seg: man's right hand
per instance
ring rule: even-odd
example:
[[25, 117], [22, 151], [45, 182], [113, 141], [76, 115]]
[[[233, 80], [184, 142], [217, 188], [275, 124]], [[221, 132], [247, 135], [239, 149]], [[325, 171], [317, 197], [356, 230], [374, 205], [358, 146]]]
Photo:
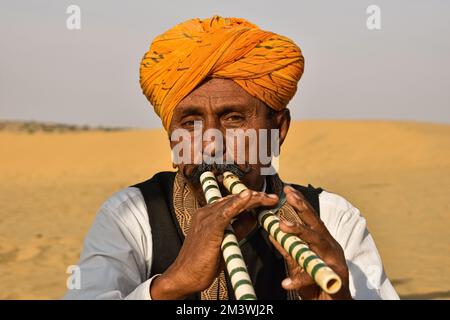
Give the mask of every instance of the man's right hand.
[[245, 190], [238, 195], [230, 195], [219, 200], [196, 211], [192, 218], [190, 226], [181, 249], [175, 261], [164, 273], [153, 280], [150, 290], [150, 294], [153, 300], [168, 299], [182, 299], [194, 293], [202, 291], [209, 287], [220, 272], [221, 260], [221, 245], [224, 235], [224, 231], [234, 217], [247, 210], [264, 206], [273, 206], [277, 204], [278, 196], [249, 190]]

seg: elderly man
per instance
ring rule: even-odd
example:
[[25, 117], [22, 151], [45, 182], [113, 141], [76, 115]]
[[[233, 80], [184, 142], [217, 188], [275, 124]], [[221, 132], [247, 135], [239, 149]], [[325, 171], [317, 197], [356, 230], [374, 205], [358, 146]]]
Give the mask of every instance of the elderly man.
[[[141, 62], [140, 81], [144, 93], [154, 107], [170, 137], [182, 131], [191, 143], [200, 124], [201, 134], [213, 128], [225, 137], [234, 130], [265, 132], [257, 137], [257, 143], [250, 143], [247, 135], [244, 148], [218, 146], [218, 141], [202, 141], [202, 150], [209, 146], [209, 154], [215, 159], [230, 153], [234, 162], [206, 162], [195, 153], [196, 142], [183, 150], [183, 161], [174, 161], [177, 173], [161, 172], [149, 180], [115, 193], [101, 208], [93, 226], [86, 238], [79, 265], [81, 269], [81, 288], [69, 290], [66, 299], [235, 299], [228, 274], [224, 270], [221, 248], [225, 228], [232, 223], [257, 297], [263, 299], [398, 299], [397, 295], [385, 274], [374, 242], [359, 211], [341, 196], [320, 189], [284, 184], [276, 174], [262, 174], [271, 164], [249, 160], [251, 151], [258, 147], [273, 154], [273, 141], [264, 145], [260, 143], [267, 131], [276, 130], [280, 146], [285, 139], [290, 125], [290, 113], [286, 106], [295, 93], [305, 65], [300, 49], [288, 38], [263, 30], [243, 19], [215, 17], [203, 20], [195, 19], [179, 24], [156, 38]], [[342, 287], [335, 295], [324, 292], [281, 246], [260, 227], [254, 213], [258, 209], [276, 207], [283, 193], [288, 201], [279, 211], [281, 231], [299, 236], [342, 279]], [[206, 170], [212, 171], [222, 183], [224, 170], [234, 172], [250, 190], [207, 204], [198, 177]], [[171, 139], [173, 151], [180, 140]], [[245, 161], [235, 161], [243, 153]]]

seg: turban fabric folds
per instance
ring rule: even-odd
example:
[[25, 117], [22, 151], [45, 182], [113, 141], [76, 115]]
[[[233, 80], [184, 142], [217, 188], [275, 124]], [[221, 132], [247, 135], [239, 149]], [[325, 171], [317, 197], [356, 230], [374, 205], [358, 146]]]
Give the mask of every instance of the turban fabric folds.
[[156, 112], [162, 121], [164, 128], [168, 130], [176, 106], [206, 78], [220, 78], [233, 80], [251, 95], [259, 99], [275, 110], [281, 110], [285, 108], [296, 92], [297, 86], [304, 69], [304, 60], [300, 49], [292, 40], [274, 33], [262, 30], [245, 19], [214, 17], [206, 19], [192, 19], [177, 25], [154, 39], [148, 52], [144, 55], [140, 67], [140, 84], [144, 94], [153, 106]]

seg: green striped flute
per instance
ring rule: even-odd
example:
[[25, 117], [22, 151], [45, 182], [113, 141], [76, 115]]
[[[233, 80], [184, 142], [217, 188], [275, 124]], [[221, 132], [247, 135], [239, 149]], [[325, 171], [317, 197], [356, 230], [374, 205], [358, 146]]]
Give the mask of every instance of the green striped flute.
[[[279, 219], [272, 210], [264, 210], [258, 213], [258, 220], [261, 226], [273, 237], [312, 278], [324, 291], [330, 294], [334, 294], [340, 290], [342, 282], [339, 276], [329, 267], [310, 249], [306, 243], [296, 236], [292, 234], [288, 234], [281, 231], [279, 224]], [[231, 194], [238, 194], [242, 191], [248, 189], [239, 179], [236, 175], [230, 172], [223, 172], [223, 184]]]
[[[256, 300], [256, 295], [244, 260], [238, 242], [231, 225], [230, 225], [225, 229], [224, 238], [221, 245], [222, 252], [228, 274], [237, 300]], [[200, 181], [205, 197], [207, 204], [213, 203], [222, 197], [217, 181], [213, 173], [209, 171], [205, 171], [200, 177]]]

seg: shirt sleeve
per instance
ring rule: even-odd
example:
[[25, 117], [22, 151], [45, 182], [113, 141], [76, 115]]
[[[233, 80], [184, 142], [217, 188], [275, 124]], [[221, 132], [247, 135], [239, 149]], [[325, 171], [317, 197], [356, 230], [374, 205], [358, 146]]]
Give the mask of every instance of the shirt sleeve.
[[153, 280], [161, 274], [156, 274], [137, 287], [134, 291], [129, 294], [125, 299], [128, 300], [152, 300], [150, 293], [150, 287]]
[[349, 270], [350, 291], [354, 299], [388, 299], [390, 300], [399, 299], [398, 295], [387, 277], [383, 267], [382, 261], [372, 237], [367, 228], [366, 220], [361, 216], [360, 211], [340, 196], [336, 196], [340, 198], [337, 202], [344, 205], [336, 206], [342, 210], [332, 213], [336, 219], [335, 228], [335, 238], [343, 248]]
[[117, 197], [124, 197], [123, 193], [109, 201], [100, 209], [92, 226], [85, 239], [83, 248], [78, 265], [79, 269], [80, 283], [79, 288], [69, 289], [63, 299], [129, 299], [150, 300], [150, 285], [155, 276], [151, 278], [148, 277], [151, 264], [152, 245], [151, 240], [151, 232], [146, 211], [139, 198], [126, 198], [126, 200], [117, 202]]

